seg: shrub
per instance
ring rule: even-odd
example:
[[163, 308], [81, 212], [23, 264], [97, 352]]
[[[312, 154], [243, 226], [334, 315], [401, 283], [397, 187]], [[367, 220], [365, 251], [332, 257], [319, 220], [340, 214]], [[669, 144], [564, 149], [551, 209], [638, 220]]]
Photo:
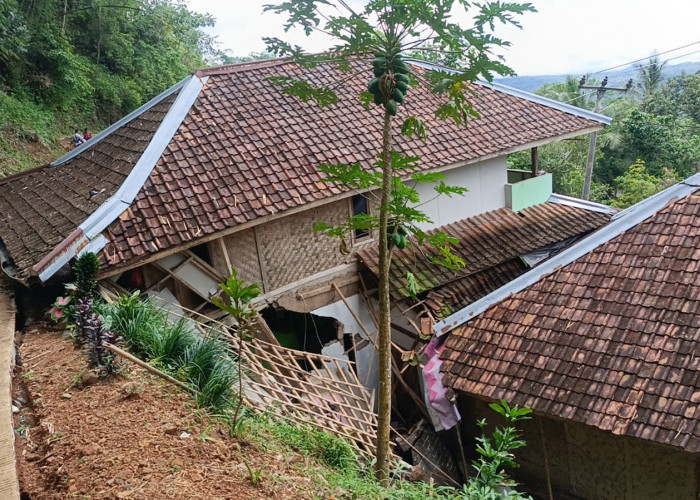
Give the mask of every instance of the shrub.
[[88, 359], [91, 367], [98, 369], [102, 376], [108, 376], [112, 374], [115, 368], [114, 361], [114, 355], [105, 346], [106, 342], [113, 344], [121, 339], [116, 334], [106, 329], [102, 320], [98, 314], [93, 313], [85, 322], [83, 326], [83, 335], [86, 339]]
[[164, 315], [161, 310], [148, 299], [141, 298], [140, 293], [136, 291], [130, 295], [123, 295], [114, 303], [110, 305], [105, 313], [106, 318], [111, 329], [120, 333], [131, 351], [135, 354], [151, 360], [155, 355], [160, 336], [167, 325]]
[[93, 253], [87, 252], [78, 257], [73, 268], [76, 279], [75, 284], [77, 288], [76, 293], [77, 297], [94, 299], [97, 295], [97, 276], [99, 272], [99, 261], [97, 256]]

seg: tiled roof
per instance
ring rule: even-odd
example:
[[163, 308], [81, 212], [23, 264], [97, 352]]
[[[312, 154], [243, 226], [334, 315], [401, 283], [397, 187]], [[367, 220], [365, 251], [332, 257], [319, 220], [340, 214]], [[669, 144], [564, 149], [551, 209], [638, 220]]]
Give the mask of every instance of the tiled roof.
[[426, 295], [425, 303], [432, 311], [434, 316], [441, 319], [466, 306], [511, 281], [528, 270], [527, 266], [521, 258], [514, 258], [448, 283], [430, 290]]
[[[421, 292], [452, 283], [450, 287], [440, 292], [442, 299], [452, 297], [457, 300], [448, 304], [449, 309], [459, 308], [494, 290], [525, 271], [524, 266], [519, 267], [511, 261], [520, 256], [575, 236], [585, 234], [600, 227], [609, 221], [610, 214], [591, 211], [562, 204], [548, 202], [527, 208], [517, 213], [508, 208], [503, 208], [468, 218], [436, 229], [458, 239], [460, 244], [452, 251], [464, 260], [465, 266], [458, 270], [452, 270], [431, 263], [425, 256], [426, 249], [417, 245], [412, 245], [393, 254], [391, 272], [392, 294], [397, 298], [410, 295], [405, 287], [407, 271], [413, 273]], [[372, 246], [359, 252], [360, 259], [373, 273], [378, 274], [378, 250]]]
[[[531, 408], [537, 413], [569, 419], [612, 432], [676, 446], [693, 453], [700, 452], [700, 332], [700, 193], [697, 174], [687, 195], [668, 194], [656, 211], [579, 257], [502, 300], [450, 334], [443, 351], [444, 383], [464, 392], [488, 399], [500, 399]], [[640, 208], [624, 214], [622, 218], [646, 213]], [[643, 205], [645, 211], [661, 198], [657, 197]]]
[[[321, 109], [313, 102], [305, 104], [266, 80], [270, 76], [304, 76], [318, 84], [334, 82], [347, 77], [331, 65], [322, 65], [307, 74], [289, 62], [274, 61], [204, 70], [200, 74], [210, 76], [201, 93], [132, 205], [107, 231], [108, 243], [105, 250], [109, 265], [117, 267], [135, 263], [161, 251], [182, 245], [192, 245], [223, 230], [343, 194], [341, 187], [321, 182], [316, 166], [328, 162], [358, 162], [369, 166], [376, 157], [381, 138], [381, 110], [375, 107], [369, 113], [357, 99], [357, 93], [365, 88], [368, 79], [365, 74], [351, 79], [341, 87], [340, 104]], [[602, 123], [480, 85], [472, 85], [474, 106], [483, 116], [462, 127], [436, 119], [433, 114], [441, 99], [422, 87], [412, 90], [395, 123], [397, 138], [396, 149], [420, 156], [425, 169], [443, 167], [521, 149], [531, 144], [602, 127]], [[422, 116], [429, 130], [428, 140], [410, 139], [397, 135], [402, 119], [411, 114]]]
[[[70, 234], [111, 195], [118, 189], [150, 141], [154, 133], [174, 99], [174, 94], [119, 128], [93, 145], [89, 142], [82, 146], [84, 150], [69, 160], [56, 166], [44, 166], [0, 180], [0, 212], [3, 216], [0, 220], [0, 238], [19, 273], [18, 278], [24, 281], [30, 276], [32, 267]], [[100, 193], [89, 197], [92, 190]]]

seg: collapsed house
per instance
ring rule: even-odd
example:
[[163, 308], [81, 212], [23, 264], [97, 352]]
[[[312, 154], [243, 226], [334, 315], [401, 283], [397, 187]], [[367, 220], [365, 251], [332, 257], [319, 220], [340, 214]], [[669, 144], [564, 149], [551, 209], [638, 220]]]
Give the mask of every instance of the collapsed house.
[[[209, 301], [233, 266], [244, 280], [260, 283], [263, 293], [256, 303], [270, 329], [265, 340], [295, 349], [352, 360], [359, 379], [371, 391], [376, 385], [372, 282], [377, 257], [372, 248], [375, 234], [359, 231], [349, 235], [345, 247], [311, 230], [316, 222], [338, 224], [351, 215], [377, 210], [365, 195], [325, 181], [316, 166], [326, 163], [357, 163], [368, 167], [375, 161], [381, 139], [380, 108], [367, 111], [356, 96], [367, 85], [362, 75], [349, 78], [332, 64], [322, 64], [309, 74], [284, 59], [200, 70], [115, 123], [88, 142], [53, 163], [0, 180], [0, 259], [4, 272], [27, 287], [62, 279], [71, 261], [82, 252], [94, 252], [100, 257], [102, 284], [118, 290], [138, 289], [197, 314], [217, 318], [220, 313]], [[442, 99], [423, 86], [414, 88], [396, 123], [409, 114], [421, 117], [429, 131], [427, 138], [396, 136], [396, 150], [420, 157], [420, 170], [444, 172], [447, 184], [468, 188], [467, 196], [431, 199], [422, 208], [432, 220], [424, 229], [441, 227], [464, 242], [457, 248], [468, 264], [455, 274], [427, 265], [420, 254], [409, 248], [398, 254], [393, 294], [398, 300], [393, 332], [399, 356], [417, 348], [421, 335], [430, 332], [432, 324], [519, 275], [545, 257], [607, 222], [612, 214], [606, 207], [552, 195], [551, 175], [538, 171], [536, 147], [603, 129], [610, 118], [497, 84], [477, 83], [469, 86], [474, 107], [481, 115], [462, 127], [433, 116]], [[323, 108], [291, 98], [267, 79], [272, 76], [307, 78], [317, 84], [346, 80], [338, 105]], [[419, 374], [403, 366], [396, 370], [399, 388], [427, 416]], [[532, 149], [532, 171], [508, 171], [507, 154]], [[406, 296], [401, 273], [411, 268], [418, 277], [422, 294], [415, 300]], [[430, 198], [430, 187], [420, 188], [423, 199]]]
[[500, 399], [533, 409], [535, 417], [523, 427], [528, 446], [518, 454], [520, 478], [559, 498], [594, 498], [627, 499], [666, 498], [689, 499], [698, 497], [700, 453], [700, 284], [700, 173], [614, 216], [610, 224], [508, 284], [437, 323], [434, 330], [443, 338], [443, 382], [458, 393], [464, 425], [485, 415], [488, 402]]

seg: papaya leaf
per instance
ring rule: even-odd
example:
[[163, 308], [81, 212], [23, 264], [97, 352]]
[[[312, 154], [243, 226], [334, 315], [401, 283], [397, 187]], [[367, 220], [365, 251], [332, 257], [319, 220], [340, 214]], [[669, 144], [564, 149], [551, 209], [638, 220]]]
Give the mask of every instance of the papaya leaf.
[[335, 92], [327, 87], [319, 87], [305, 81], [283, 76], [272, 76], [265, 79], [274, 84], [282, 87], [282, 93], [287, 95], [294, 96], [305, 102], [312, 100], [316, 101], [320, 107], [325, 107], [336, 103], [338, 98]]
[[423, 121], [418, 118], [414, 116], [410, 116], [403, 122], [401, 130], [403, 134], [410, 138], [411, 138], [415, 135], [423, 139], [427, 139], [427, 132], [425, 127]]

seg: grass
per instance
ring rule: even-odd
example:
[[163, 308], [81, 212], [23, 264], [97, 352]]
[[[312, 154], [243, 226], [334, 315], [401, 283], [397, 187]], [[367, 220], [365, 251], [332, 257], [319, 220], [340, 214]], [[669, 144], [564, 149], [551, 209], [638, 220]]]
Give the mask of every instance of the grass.
[[53, 160], [65, 153], [60, 144], [61, 139], [72, 135], [72, 129], [59, 124], [70, 120], [69, 116], [58, 116], [50, 110], [34, 103], [27, 97], [7, 94], [0, 91], [0, 177], [22, 171]]
[[193, 331], [189, 323], [182, 319], [173, 324], [169, 323], [166, 315], [161, 309], [148, 299], [142, 299], [138, 293], [123, 296], [115, 303], [104, 308], [103, 312], [111, 329], [121, 334], [132, 352], [179, 379], [189, 384], [197, 390], [196, 401], [198, 405], [220, 411], [230, 406], [235, 398], [233, 386], [237, 378], [229, 344], [216, 336], [204, 337]]

